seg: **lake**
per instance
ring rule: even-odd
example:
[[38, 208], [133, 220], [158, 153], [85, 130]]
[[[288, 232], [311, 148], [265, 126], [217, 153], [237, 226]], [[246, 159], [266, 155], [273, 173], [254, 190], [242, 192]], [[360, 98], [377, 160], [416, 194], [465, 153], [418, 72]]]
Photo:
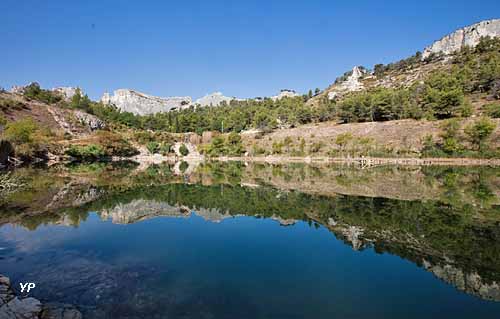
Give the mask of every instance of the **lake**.
[[2, 175], [3, 180], [13, 182], [16, 186], [2, 190], [0, 197], [0, 273], [9, 277], [13, 283], [35, 282], [37, 287], [28, 294], [42, 301], [73, 304], [88, 318], [424, 318], [492, 318], [500, 316], [500, 169], [481, 167], [374, 167], [363, 169], [351, 166], [315, 166], [300, 164], [279, 165], [212, 162], [197, 164], [183, 162], [145, 167], [132, 163], [104, 163], [18, 169]]

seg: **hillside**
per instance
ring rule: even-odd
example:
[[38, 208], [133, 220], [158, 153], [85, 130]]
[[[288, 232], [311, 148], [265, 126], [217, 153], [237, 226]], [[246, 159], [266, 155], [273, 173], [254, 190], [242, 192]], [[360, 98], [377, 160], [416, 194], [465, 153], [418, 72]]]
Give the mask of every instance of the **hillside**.
[[382, 88], [393, 88], [408, 87], [425, 80], [435, 71], [449, 71], [458, 61], [453, 58], [462, 53], [478, 46], [485, 37], [495, 38], [500, 36], [500, 19], [484, 21], [459, 29], [452, 33], [443, 37], [424, 49], [422, 54], [419, 50], [414, 56], [386, 65], [378, 64], [370, 71], [365, 67], [355, 66], [352, 70], [337, 78], [335, 82], [308, 101], [308, 105], [317, 106], [323, 99], [334, 100], [340, 100], [346, 95], [352, 92]]
[[166, 157], [199, 157], [199, 153], [208, 157], [231, 156], [257, 156], [274, 155], [300, 157], [315, 156], [340, 157], [353, 156], [392, 157], [453, 157], [500, 158], [500, 30], [500, 20], [488, 20], [456, 31], [410, 57], [387, 65], [378, 64], [371, 69], [359, 65], [336, 79], [334, 83], [322, 91], [301, 96], [292, 90], [284, 90], [273, 98], [239, 99], [228, 98], [219, 93], [206, 96], [194, 106], [190, 97], [162, 98], [147, 95], [131, 90], [120, 90], [98, 102], [91, 101], [79, 88], [58, 88], [48, 91], [35, 83], [0, 93], [0, 109], [2, 117], [2, 164], [10, 157], [25, 162], [51, 159], [80, 160], [89, 161], [131, 156], [141, 153], [140, 160], [149, 160], [147, 156], [156, 156], [154, 163]]

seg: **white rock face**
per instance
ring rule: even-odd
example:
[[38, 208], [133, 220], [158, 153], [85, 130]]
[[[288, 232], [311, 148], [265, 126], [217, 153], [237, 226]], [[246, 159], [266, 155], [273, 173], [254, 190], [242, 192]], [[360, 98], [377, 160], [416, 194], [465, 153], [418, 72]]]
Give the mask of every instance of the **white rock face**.
[[335, 89], [328, 93], [328, 97], [330, 100], [334, 99], [340, 95], [350, 92], [362, 90], [364, 87], [362, 83], [358, 80], [366, 73], [362, 69], [356, 66], [352, 70], [352, 74], [344, 81], [339, 84]]
[[81, 88], [73, 87], [56, 87], [58, 88], [53, 88], [52, 91], [61, 94], [66, 100], [70, 100], [77, 92], [77, 90], [80, 90], [80, 94], [83, 96], [84, 94], [82, 89]]
[[475, 47], [479, 42], [481, 37], [489, 36], [492, 37], [500, 37], [500, 19], [495, 19], [493, 20], [486, 20], [458, 30], [450, 34], [435, 42], [430, 46], [424, 49], [422, 57], [424, 59], [435, 53], [451, 54], [465, 46]]
[[226, 102], [228, 105], [232, 100], [236, 100], [235, 99], [234, 97], [229, 97], [225, 96], [220, 92], [214, 92], [196, 100], [194, 104], [199, 105], [203, 107], [208, 106], [219, 106], [222, 102]]
[[172, 206], [167, 203], [151, 200], [137, 199], [125, 204], [117, 204], [114, 208], [107, 210], [103, 210], [101, 213], [101, 219], [106, 220], [111, 219], [114, 224], [129, 224], [160, 216], [167, 217], [181, 217], [186, 218], [190, 216], [190, 211], [181, 209], [180, 207]]
[[181, 109], [189, 107], [192, 103], [191, 97], [167, 97], [165, 98], [148, 95], [143, 93], [128, 89], [120, 89], [115, 91], [113, 96], [106, 92], [101, 99], [102, 103], [107, 104], [113, 104], [121, 110], [126, 112], [130, 112], [139, 115], [144, 115], [170, 111], [176, 109]]
[[422, 263], [425, 269], [433, 273], [437, 277], [453, 285], [458, 289], [477, 296], [483, 299], [496, 301], [500, 301], [500, 285], [496, 282], [486, 282], [480, 275], [475, 272], [467, 272], [453, 265], [434, 265], [430, 262], [424, 259]]
[[279, 100], [286, 97], [291, 98], [299, 96], [294, 90], [286, 89], [282, 89], [278, 95], [270, 97], [274, 101]]
[[79, 110], [75, 110], [74, 114], [77, 120], [81, 122], [83, 124], [88, 126], [92, 131], [100, 129], [102, 129], [106, 126], [104, 122], [97, 117], [93, 115], [83, 112]]

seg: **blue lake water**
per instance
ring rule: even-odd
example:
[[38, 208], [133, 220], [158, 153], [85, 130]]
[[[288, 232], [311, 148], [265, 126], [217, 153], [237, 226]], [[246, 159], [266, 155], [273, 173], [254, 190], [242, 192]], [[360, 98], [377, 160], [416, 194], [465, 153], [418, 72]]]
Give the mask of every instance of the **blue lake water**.
[[[116, 192], [79, 206], [59, 210], [45, 219], [33, 221], [28, 216], [0, 225], [0, 273], [9, 276], [16, 286], [20, 282], [35, 282], [37, 287], [29, 294], [43, 301], [56, 301], [76, 305], [87, 318], [416, 318], [430, 317], [451, 318], [494, 318], [500, 315], [499, 289], [497, 285], [499, 223], [495, 221], [479, 226], [474, 224], [463, 210], [437, 201], [414, 201], [346, 195], [327, 196], [306, 194], [296, 191], [282, 191], [272, 187], [254, 188], [238, 185], [217, 185], [181, 184], [150, 184], [138, 190]], [[423, 212], [406, 220], [418, 208]], [[492, 248], [477, 248], [490, 241]], [[464, 246], [463, 254], [455, 248]], [[495, 208], [487, 214], [497, 214]]]

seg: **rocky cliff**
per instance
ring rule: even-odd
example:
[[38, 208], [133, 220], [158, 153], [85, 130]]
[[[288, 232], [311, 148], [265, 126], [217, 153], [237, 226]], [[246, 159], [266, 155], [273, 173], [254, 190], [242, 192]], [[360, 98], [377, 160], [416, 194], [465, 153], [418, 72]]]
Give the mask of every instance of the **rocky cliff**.
[[429, 47], [425, 48], [422, 56], [424, 59], [428, 57], [432, 54], [438, 53], [451, 54], [465, 46], [475, 47], [479, 42], [480, 38], [488, 36], [493, 37], [500, 37], [500, 19], [495, 19], [493, 20], [486, 20], [460, 29], [450, 34], [435, 42]]
[[346, 80], [334, 85], [334, 87], [328, 93], [328, 97], [330, 100], [334, 99], [340, 95], [351, 92], [360, 90], [364, 88], [364, 85], [359, 81], [367, 72], [356, 65], [352, 70], [350, 75], [348, 76]]
[[219, 106], [222, 102], [226, 102], [228, 105], [232, 100], [236, 99], [233, 97], [229, 97], [225, 96], [220, 92], [214, 92], [196, 100], [194, 105], [198, 105], [203, 107], [208, 106]]
[[139, 115], [144, 115], [170, 111], [187, 107], [192, 103], [191, 97], [165, 97], [167, 98], [153, 96], [132, 90], [128, 89], [121, 89], [114, 91], [114, 96], [106, 92], [100, 100], [105, 104], [111, 104], [126, 112], [130, 112]]
[[294, 90], [286, 89], [282, 89], [278, 95], [270, 97], [274, 101], [279, 100], [286, 97], [291, 98], [299, 96]]
[[56, 87], [58, 88], [53, 88], [52, 91], [58, 93], [62, 96], [63, 96], [65, 100], [71, 100], [72, 97], [77, 94], [78, 90], [81, 96], [85, 95], [84, 94], [82, 89], [75, 87]]

